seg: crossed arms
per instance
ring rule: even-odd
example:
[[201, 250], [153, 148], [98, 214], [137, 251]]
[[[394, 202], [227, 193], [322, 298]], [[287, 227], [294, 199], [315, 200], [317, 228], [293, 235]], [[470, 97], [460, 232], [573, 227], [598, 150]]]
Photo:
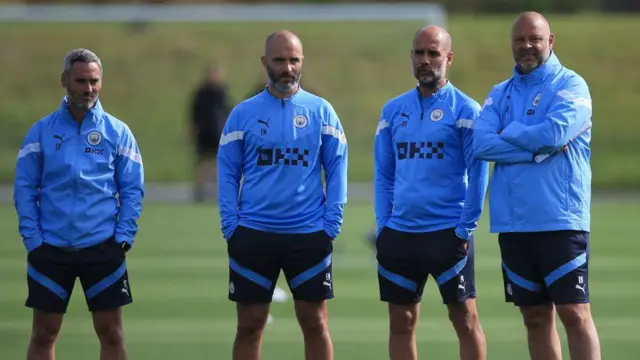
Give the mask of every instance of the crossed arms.
[[579, 76], [573, 76], [566, 82], [556, 94], [543, 122], [535, 125], [525, 125], [517, 121], [511, 122], [502, 130], [496, 95], [497, 91], [493, 90], [485, 101], [479, 119], [476, 123], [474, 134], [474, 150], [475, 158], [498, 163], [515, 163], [540, 162], [550, 155], [558, 152], [572, 140], [591, 127], [592, 106], [588, 87], [585, 81]]

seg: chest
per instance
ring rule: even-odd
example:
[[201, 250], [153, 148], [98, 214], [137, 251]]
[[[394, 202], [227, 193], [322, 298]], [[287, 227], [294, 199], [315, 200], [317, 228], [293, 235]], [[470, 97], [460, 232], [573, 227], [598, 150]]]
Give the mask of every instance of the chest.
[[534, 125], [543, 122], [552, 104], [556, 92], [547, 84], [543, 83], [537, 86], [520, 86], [512, 84], [505, 93], [501, 106], [503, 116], [502, 120], [505, 125], [513, 121], [517, 121], [526, 125]]
[[117, 139], [102, 128], [91, 126], [72, 125], [47, 129], [41, 135], [41, 148], [43, 153], [45, 173], [58, 173], [67, 172], [89, 174], [96, 172], [102, 172], [111, 170], [116, 157]]
[[323, 119], [318, 113], [303, 107], [295, 107], [291, 109], [282, 109], [265, 116], [257, 115], [248, 117], [245, 122], [244, 133], [245, 158], [251, 160], [256, 157], [259, 165], [268, 165], [281, 164], [293, 166], [309, 166], [318, 155], [322, 141]]
[[394, 111], [391, 122], [394, 142], [435, 142], [455, 142], [459, 140], [459, 132], [456, 123], [458, 120], [450, 107], [437, 104], [429, 106], [425, 106], [421, 109], [413, 106], [407, 106], [401, 107]]

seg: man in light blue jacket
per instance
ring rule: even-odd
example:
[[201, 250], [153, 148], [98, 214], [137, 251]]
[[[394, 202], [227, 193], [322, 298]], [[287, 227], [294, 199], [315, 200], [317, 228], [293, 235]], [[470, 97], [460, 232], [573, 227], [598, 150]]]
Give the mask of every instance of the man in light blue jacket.
[[91, 50], [77, 49], [70, 52], [65, 58], [61, 82], [67, 93], [59, 108], [33, 125], [25, 137], [17, 158], [14, 189], [14, 200], [19, 222], [19, 230], [27, 252], [28, 297], [25, 305], [34, 309], [33, 327], [27, 356], [27, 360], [49, 360], [55, 358], [54, 345], [76, 281], [79, 276], [101, 346], [101, 359], [126, 359], [120, 308], [132, 302], [124, 253], [132, 247], [137, 233], [137, 222], [142, 209], [144, 173], [141, 156], [135, 138], [127, 125], [104, 111], [98, 98], [102, 83], [102, 65], [100, 60]]
[[490, 190], [491, 233], [499, 233], [506, 301], [520, 307], [528, 333], [529, 349], [532, 359], [561, 360], [560, 344], [554, 321], [555, 308], [566, 330], [572, 359], [600, 359], [600, 347], [597, 332], [590, 313], [588, 279], [591, 186], [590, 151], [592, 110], [589, 89], [584, 79], [572, 70], [563, 67], [553, 51], [554, 39], [547, 22], [541, 14], [527, 12], [518, 18], [512, 29], [512, 51], [516, 63], [513, 76], [494, 87], [485, 101], [474, 132], [474, 150], [476, 158], [495, 162]]

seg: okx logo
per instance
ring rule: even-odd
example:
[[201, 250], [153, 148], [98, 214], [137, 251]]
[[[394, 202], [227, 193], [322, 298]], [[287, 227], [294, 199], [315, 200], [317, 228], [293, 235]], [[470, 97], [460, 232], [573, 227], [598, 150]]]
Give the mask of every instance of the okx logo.
[[310, 152], [309, 149], [304, 149], [293, 147], [288, 147], [284, 148], [277, 148], [273, 149], [269, 148], [262, 148], [258, 149], [258, 153], [257, 166], [272, 166], [281, 164], [287, 166], [298, 166], [309, 167], [309, 156]]
[[445, 144], [442, 142], [421, 141], [423, 142], [397, 142], [397, 160], [418, 159], [444, 159], [444, 152]]

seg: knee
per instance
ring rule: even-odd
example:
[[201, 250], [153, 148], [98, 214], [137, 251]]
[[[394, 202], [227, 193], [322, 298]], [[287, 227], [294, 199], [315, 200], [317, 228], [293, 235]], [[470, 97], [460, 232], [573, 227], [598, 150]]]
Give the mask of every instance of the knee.
[[326, 316], [320, 309], [316, 311], [309, 311], [299, 312], [297, 316], [299, 324], [303, 333], [307, 336], [320, 336], [327, 332], [328, 324]]
[[115, 347], [121, 347], [124, 343], [124, 333], [122, 328], [120, 325], [110, 324], [105, 324], [94, 327], [100, 343], [104, 346]]
[[58, 335], [60, 330], [60, 327], [52, 325], [38, 325], [33, 328], [32, 334], [30, 342], [37, 347], [45, 348], [53, 346]]
[[466, 307], [462, 306], [454, 309], [452, 308], [449, 309], [449, 318], [453, 326], [457, 333], [471, 333], [478, 327], [479, 321], [478, 313], [474, 309], [470, 309]]
[[395, 311], [391, 313], [390, 320], [390, 331], [392, 335], [409, 335], [414, 334], [417, 322], [417, 318], [415, 313], [409, 310], [403, 310], [401, 311]]
[[246, 308], [239, 311], [237, 329], [238, 336], [243, 337], [256, 337], [260, 335], [266, 324], [269, 315], [268, 308], [265, 310], [261, 308]]
[[526, 309], [522, 309], [523, 320], [525, 326], [528, 330], [532, 331], [549, 328], [553, 326], [554, 322], [554, 316], [553, 305], [547, 306], [538, 306]]
[[588, 304], [573, 304], [571, 305], [562, 305], [557, 307], [558, 314], [563, 324], [567, 328], [581, 328], [591, 321], [591, 317], [590, 310]]

